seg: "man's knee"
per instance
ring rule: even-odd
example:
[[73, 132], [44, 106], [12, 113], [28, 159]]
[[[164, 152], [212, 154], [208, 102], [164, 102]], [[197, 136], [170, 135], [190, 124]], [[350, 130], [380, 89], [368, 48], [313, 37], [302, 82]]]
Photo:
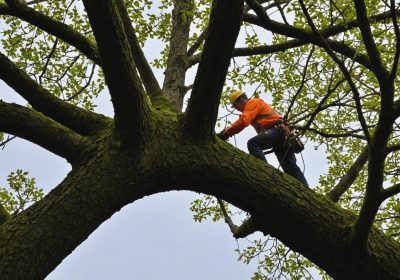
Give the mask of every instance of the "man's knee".
[[247, 142], [247, 147], [249, 152], [251, 153], [251, 151], [255, 151], [253, 150], [259, 148], [259, 146], [257, 142], [254, 138], [250, 138]]

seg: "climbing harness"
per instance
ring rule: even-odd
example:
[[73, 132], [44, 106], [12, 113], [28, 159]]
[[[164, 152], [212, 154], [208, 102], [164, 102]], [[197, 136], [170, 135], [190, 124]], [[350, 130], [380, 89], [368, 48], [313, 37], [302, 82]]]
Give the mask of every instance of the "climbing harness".
[[[280, 131], [284, 136], [285, 137], [283, 146], [288, 148], [285, 154], [286, 155], [289, 150], [292, 150], [295, 154], [301, 153], [304, 149], [304, 145], [300, 138], [298, 134], [294, 132], [293, 127], [286, 121], [282, 119], [278, 119], [275, 123], [275, 127], [280, 130]], [[264, 154], [268, 154], [274, 152], [273, 148], [265, 151]]]
[[285, 146], [286, 146], [295, 153], [299, 153], [303, 151], [304, 149], [304, 145], [299, 136], [299, 135], [294, 132], [293, 127], [291, 127], [288, 123], [288, 122], [283, 119], [280, 119], [276, 121], [275, 125], [281, 132], [285, 137], [284, 147]]

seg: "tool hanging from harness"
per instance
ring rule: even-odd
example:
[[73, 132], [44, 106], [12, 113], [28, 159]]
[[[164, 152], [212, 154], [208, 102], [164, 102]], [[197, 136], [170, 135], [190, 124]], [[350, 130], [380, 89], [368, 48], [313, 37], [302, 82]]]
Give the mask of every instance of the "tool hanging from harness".
[[290, 126], [285, 120], [281, 119], [280, 119], [275, 122], [275, 127], [277, 127], [285, 137], [285, 141], [284, 145], [291, 149], [294, 153], [299, 153], [303, 151], [304, 149], [304, 145], [299, 136], [292, 130]]
[[[288, 123], [288, 122], [281, 118], [281, 119], [276, 120], [274, 126], [280, 130], [281, 132], [285, 137], [285, 139], [284, 146], [289, 147], [287, 148], [291, 150], [295, 153], [299, 153], [303, 151], [304, 149], [304, 145], [300, 138], [298, 134], [296, 134], [292, 128]], [[257, 116], [255, 120], [258, 120], [266, 117], [270, 114], [262, 114], [258, 116]], [[266, 154], [273, 152], [273, 149], [263, 152]], [[268, 129], [261, 129], [263, 128], [259, 129], [260, 133], [261, 133], [267, 130]]]
[[[274, 126], [279, 129], [285, 138], [284, 146], [291, 150], [295, 153], [301, 153], [304, 149], [304, 145], [299, 136], [294, 132], [292, 128], [285, 119], [280, 118], [275, 121]], [[274, 115], [279, 115], [276, 111], [272, 109], [272, 111], [268, 113], [264, 114], [260, 114], [256, 116], [256, 117], [252, 122], [252, 124], [256, 129], [258, 133], [266, 132], [267, 128], [261, 126], [257, 121], [266, 118], [268, 118]], [[264, 152], [269, 154], [274, 149]]]

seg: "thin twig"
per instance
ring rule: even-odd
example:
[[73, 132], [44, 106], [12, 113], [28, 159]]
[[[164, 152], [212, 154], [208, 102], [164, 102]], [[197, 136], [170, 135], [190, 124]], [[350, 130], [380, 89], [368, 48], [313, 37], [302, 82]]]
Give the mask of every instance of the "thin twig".
[[59, 39], [57, 37], [50, 52], [48, 56], [47, 54], [46, 61], [46, 62], [38, 79], [39, 79], [39, 83], [42, 84], [42, 79], [46, 72], [49, 64], [51, 60], [51, 59], [54, 54], [56, 50]]
[[284, 119], [287, 119], [292, 108], [298, 96], [302, 90], [304, 86], [307, 72], [308, 66], [315, 49], [314, 44], [307, 58], [306, 63], [303, 70], [302, 76], [302, 80], [300, 86], [292, 99], [290, 104], [285, 115], [284, 114]]
[[66, 100], [66, 101], [70, 101], [82, 93], [90, 84], [94, 75], [96, 64], [93, 64], [92, 68], [91, 73], [88, 80], [84, 86], [77, 92]]
[[360, 94], [356, 86], [351, 77], [350, 73], [342, 61], [337, 57], [324, 37], [320, 33], [317, 29], [302, 0], [299, 0], [299, 2], [303, 12], [307, 19], [308, 23], [313, 31], [315, 33], [319, 36], [323, 43], [324, 48], [334, 61], [336, 62], [343, 73], [353, 92], [353, 97], [356, 104], [357, 115], [364, 133], [366, 139], [369, 144], [370, 142], [370, 135], [366, 121], [363, 115], [361, 102], [360, 101]]
[[16, 138], [18, 137], [14, 136], [8, 136], [7, 139], [0, 143], [0, 147], [2, 147], [2, 151], [4, 149], [6, 144], [10, 142]]
[[196, 52], [203, 42], [205, 38], [207, 32], [208, 26], [199, 36], [192, 46], [188, 49], [187, 54], [188, 57], [193, 55]]
[[[321, 110], [323, 105], [326, 101], [331, 95], [331, 94], [335, 92], [340, 85], [346, 80], [344, 79], [342, 79], [337, 82], [331, 89], [331, 87], [333, 80], [333, 76], [332, 79], [329, 85], [327, 94], [325, 95], [319, 103], [318, 106], [305, 125], [305, 129], [308, 129], [311, 125], [313, 122], [315, 118]], [[303, 135], [305, 131], [304, 129], [300, 134]]]
[[217, 201], [219, 205], [224, 216], [225, 221], [228, 225], [233, 235], [234, 234], [235, 234], [237, 230], [238, 226], [235, 225], [228, 214], [225, 208], [223, 201], [221, 199], [217, 198]]

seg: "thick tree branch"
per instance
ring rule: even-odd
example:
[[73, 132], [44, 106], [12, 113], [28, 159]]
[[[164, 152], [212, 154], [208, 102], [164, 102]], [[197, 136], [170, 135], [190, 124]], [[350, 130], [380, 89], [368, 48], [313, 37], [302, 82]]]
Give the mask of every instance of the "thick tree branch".
[[387, 155], [395, 151], [399, 151], [400, 149], [400, 144], [394, 144], [396, 145], [388, 146], [386, 150], [386, 155]]
[[358, 177], [359, 173], [368, 161], [369, 153], [368, 146], [365, 146], [362, 151], [361, 153], [353, 163], [346, 173], [339, 181], [337, 185], [332, 189], [331, 189], [327, 195], [333, 202], [338, 202], [338, 201], [343, 194], [349, 189], [356, 179]]
[[17, 9], [11, 9], [5, 5], [0, 3], [0, 14], [5, 15], [9, 15], [14, 16], [33, 25], [75, 47], [81, 52], [88, 58], [92, 60], [97, 64], [101, 65], [101, 61], [99, 55], [96, 45], [84, 36], [67, 25], [37, 11], [29, 7], [25, 6], [20, 7]]
[[184, 132], [195, 139], [214, 139], [214, 127], [216, 122], [219, 103], [221, 94], [225, 80], [234, 46], [240, 29], [241, 19], [243, 6], [243, 2], [239, 0], [215, 0], [213, 3], [208, 32], [205, 42], [204, 49], [197, 73], [195, 79], [191, 97], [188, 106], [184, 122]]
[[[379, 119], [369, 146], [370, 151], [369, 155], [368, 178], [366, 188], [366, 193], [360, 212], [358, 219], [355, 224], [353, 230], [352, 241], [356, 246], [365, 245], [369, 234], [372, 228], [375, 217], [383, 200], [382, 196], [383, 188], [385, 162], [387, 155], [386, 146], [392, 131], [395, 118], [391, 107], [386, 109], [383, 103], [386, 102], [381, 100], [381, 110], [379, 114]], [[386, 99], [385, 98], [382, 93], [382, 99]]]
[[333, 40], [326, 38], [322, 38], [312, 32], [308, 31], [295, 27], [275, 21], [269, 18], [263, 9], [264, 8], [254, 0], [247, 0], [248, 3], [253, 9], [256, 13], [262, 25], [262, 27], [272, 32], [294, 38], [314, 44], [323, 48], [327, 42], [333, 50], [339, 53], [344, 55], [349, 58], [363, 64], [366, 67], [370, 66], [368, 62], [368, 57], [362, 54], [360, 54], [354, 49], [350, 47], [343, 43]]
[[[319, 31], [322, 36], [327, 37], [333, 36], [352, 29], [359, 26], [358, 21], [356, 20], [352, 20], [347, 22], [346, 22], [327, 27]], [[266, 27], [265, 26], [264, 22], [257, 16], [249, 13], [245, 13], [243, 17], [243, 21], [262, 27]], [[391, 11], [387, 11], [372, 16], [368, 18], [368, 22], [373, 22], [384, 21], [392, 17]], [[398, 18], [400, 15], [400, 10], [396, 10], [395, 13]], [[272, 19], [271, 22], [275, 22]], [[294, 28], [293, 26], [290, 28]]]
[[[286, 51], [286, 50], [302, 46], [306, 44], [312, 43], [312, 41], [307, 38], [302, 39], [296, 39], [290, 40], [284, 43], [280, 43], [272, 45], [261, 46], [244, 48], [236, 48], [234, 51], [232, 56], [235, 57], [255, 55], [262, 55]], [[333, 40], [328, 40], [332, 44], [332, 48], [336, 51], [348, 57], [369, 69], [372, 69], [372, 66], [368, 57], [368, 56], [358, 53], [353, 49], [341, 43], [337, 42]], [[200, 61], [201, 54], [197, 54], [189, 58], [187, 67], [191, 67]], [[321, 44], [314, 44], [321, 47]], [[302, 34], [297, 37], [302, 37]]]
[[83, 0], [97, 43], [103, 63], [102, 66], [104, 74], [112, 99], [115, 115], [115, 136], [125, 142], [137, 143], [141, 142], [149, 127], [149, 105], [144, 91], [137, 73], [125, 27], [121, 21], [121, 8], [125, 9], [121, 0], [100, 1], [88, 0]]
[[[284, 178], [290, 179], [282, 174], [279, 179], [273, 175], [268, 179], [259, 177], [268, 167], [259, 162], [254, 162], [249, 154], [247, 161], [236, 153], [225, 151], [231, 161], [223, 163], [224, 159], [217, 161], [219, 167], [226, 166], [228, 171], [225, 175], [228, 181], [226, 185], [220, 185], [213, 183], [213, 178], [218, 177], [217, 174], [221, 174], [219, 169], [212, 172], [213, 168], [208, 168], [206, 177], [198, 176], [199, 180], [195, 186], [191, 180], [183, 178], [184, 170], [178, 176], [183, 179], [183, 185], [192, 187], [196, 190], [207, 188], [206, 193], [216, 196], [234, 205], [251, 214], [254, 223], [251, 229], [261, 230], [265, 234], [276, 237], [292, 249], [301, 253], [314, 262], [323, 263], [320, 253], [330, 251], [330, 260], [335, 260], [335, 267], [328, 273], [335, 279], [347, 279], [336, 274], [343, 264], [348, 268], [355, 259], [344, 257], [355, 253], [364, 254], [370, 257], [374, 254], [370, 250], [376, 247], [371, 244], [367, 251], [356, 251], [346, 246], [352, 224], [356, 218], [353, 213], [349, 219], [343, 219], [332, 212], [341, 211], [339, 207], [331, 207], [331, 202], [294, 183], [289, 183], [285, 186], [280, 185], [279, 181]], [[246, 205], [235, 205], [236, 200], [224, 192], [229, 189], [231, 195], [245, 196]], [[342, 241], [342, 245], [330, 247], [327, 241], [328, 236], [334, 236]], [[318, 199], [330, 210], [311, 210], [310, 205], [316, 206], [314, 199]], [[257, 182], [264, 185], [262, 192], [253, 192], [255, 185], [249, 182], [255, 177]], [[323, 213], [332, 217], [323, 222], [316, 217]], [[288, 240], [295, 236], [301, 238], [302, 242], [294, 244]], [[300, 217], [299, 212], [300, 208], [305, 209], [309, 217]], [[237, 187], [240, 182], [244, 182], [245, 191], [240, 193]], [[374, 229], [370, 241], [377, 237], [377, 230]], [[306, 255], [309, 248], [313, 252], [314, 258]], [[261, 196], [267, 200], [260, 202], [254, 197]], [[292, 214], [296, 213], [297, 219], [288, 221]], [[329, 228], [326, 232], [319, 225], [324, 224]], [[284, 202], [283, 193], [286, 198], [290, 198], [291, 203]], [[202, 169], [203, 163], [198, 162], [194, 164]], [[296, 248], [299, 243], [302, 247], [301, 252]], [[199, 161], [199, 157], [195, 157], [192, 162]], [[296, 234], [302, 232], [303, 239]], [[314, 228], [315, 232], [311, 233], [310, 228]], [[219, 157], [214, 151], [214, 157]], [[356, 273], [366, 273], [359, 270]], [[254, 210], [263, 208], [262, 211]], [[233, 169], [233, 165], [238, 168]]]
[[160, 103], [164, 103], [167, 101], [165, 96], [162, 93], [161, 88], [144, 54], [140, 45], [137, 37], [134, 30], [130, 19], [126, 9], [121, 1], [117, 1], [118, 7], [129, 42], [132, 56], [136, 64], [137, 68], [146, 90], [151, 100], [153, 105], [156, 106]]
[[[385, 198], [383, 186], [384, 178], [384, 167], [387, 154], [385, 150], [389, 138], [393, 128], [393, 124], [396, 118], [396, 103], [394, 103], [394, 97], [395, 89], [393, 79], [383, 65], [370, 28], [367, 17], [366, 7], [363, 0], [354, 0], [357, 15], [357, 19], [360, 23], [360, 28], [364, 43], [374, 68], [374, 73], [378, 80], [380, 87], [381, 95], [379, 119], [370, 146], [370, 162], [368, 170], [368, 177], [366, 189], [366, 194], [360, 212], [359, 217], [354, 226], [353, 231], [352, 240], [354, 244], [359, 245], [366, 244], [373, 222], [381, 204]], [[391, 7], [391, 11], [392, 19], [394, 16], [393, 7]], [[396, 41], [400, 40], [396, 35]], [[396, 50], [395, 56], [398, 55]], [[393, 69], [391, 74], [393, 75]]]
[[391, 110], [384, 110], [382, 105], [378, 122], [373, 137], [369, 146], [370, 151], [369, 156], [368, 177], [366, 188], [366, 193], [360, 212], [358, 219], [355, 224], [353, 230], [352, 241], [355, 246], [365, 246], [368, 239], [368, 236], [372, 228], [375, 217], [383, 200], [382, 201], [382, 196], [384, 177], [384, 170], [387, 153], [385, 150], [388, 140], [392, 131], [392, 126], [395, 119], [394, 118]]
[[16, 9], [20, 7], [21, 5], [20, 1], [18, 0], [5, 0], [5, 1], [10, 8], [12, 9]]
[[189, 34], [192, 17], [190, 12], [194, 4], [192, 0], [174, 0], [174, 8], [172, 12], [172, 29], [169, 44], [170, 42], [167, 64], [163, 86], [163, 93], [173, 100], [176, 111], [182, 111], [183, 101], [186, 92], [184, 87], [185, 87], [186, 64], [187, 56], [187, 47], [189, 40]]
[[[309, 43], [313, 43], [311, 39], [313, 35], [304, 30], [293, 27], [287, 25], [283, 25], [275, 21], [271, 20], [271, 31], [282, 34], [282, 32], [287, 33], [291, 30], [295, 33], [296, 29], [299, 34], [292, 37], [299, 38], [297, 39], [291, 40], [285, 43], [269, 46], [264, 46], [256, 48], [246, 48], [238, 50], [238, 55], [262, 54], [265, 50], [267, 53], [279, 51], [277, 50], [273, 51], [274, 48], [278, 48], [282, 51]], [[372, 65], [368, 56], [363, 54], [358, 53], [353, 49], [342, 43], [332, 40], [328, 40], [333, 50], [340, 53], [372, 70]], [[354, 20], [332, 26], [317, 31], [325, 38], [336, 35], [359, 26], [357, 20]], [[261, 20], [258, 16], [245, 13], [243, 20], [249, 23], [257, 25], [265, 28], [265, 22]], [[391, 17], [391, 12], [387, 11], [370, 17], [368, 21], [384, 21]], [[400, 16], [400, 11], [396, 10], [396, 16]], [[318, 39], [317, 37], [312, 40]]]
[[72, 164], [76, 163], [78, 161], [85, 146], [81, 136], [70, 130], [60, 125], [51, 119], [31, 109], [15, 104], [9, 104], [0, 100], [0, 130], [17, 136], [32, 142], [66, 159]]
[[252, 218], [251, 217], [243, 221], [241, 225], [237, 227], [237, 228], [233, 234], [234, 237], [238, 239], [240, 238], [244, 238], [258, 231], [258, 229], [254, 226]]
[[73, 105], [60, 100], [28, 76], [25, 72], [20, 69], [11, 61], [7, 57], [0, 53], [0, 78], [5, 82], [27, 101], [36, 110], [42, 113], [73, 130], [83, 135], [93, 134], [94, 133], [108, 125], [109, 121], [106, 117], [77, 107]]
[[379, 81], [385, 80], [388, 74], [382, 63], [378, 50], [373, 37], [369, 22], [367, 15], [366, 7], [364, 1], [365, 0], [353, 0], [356, 11], [357, 20], [359, 24], [359, 28], [368, 54], [371, 60], [372, 66], [373, 66], [373, 70], [377, 77]]
[[[243, 48], [235, 48], [233, 52], [232, 57], [236, 57], [256, 55], [261, 55], [274, 53], [279, 52], [283, 52], [289, 49], [295, 48], [306, 44], [308, 43], [301, 40], [294, 39], [289, 41], [285, 43], [282, 43], [271, 45], [253, 47]], [[187, 67], [191, 67], [200, 62], [201, 57], [202, 53], [197, 54], [192, 56], [188, 59]]]
[[396, 184], [383, 190], [381, 194], [382, 196], [382, 201], [387, 199], [388, 198], [397, 194], [400, 193], [400, 184]]

